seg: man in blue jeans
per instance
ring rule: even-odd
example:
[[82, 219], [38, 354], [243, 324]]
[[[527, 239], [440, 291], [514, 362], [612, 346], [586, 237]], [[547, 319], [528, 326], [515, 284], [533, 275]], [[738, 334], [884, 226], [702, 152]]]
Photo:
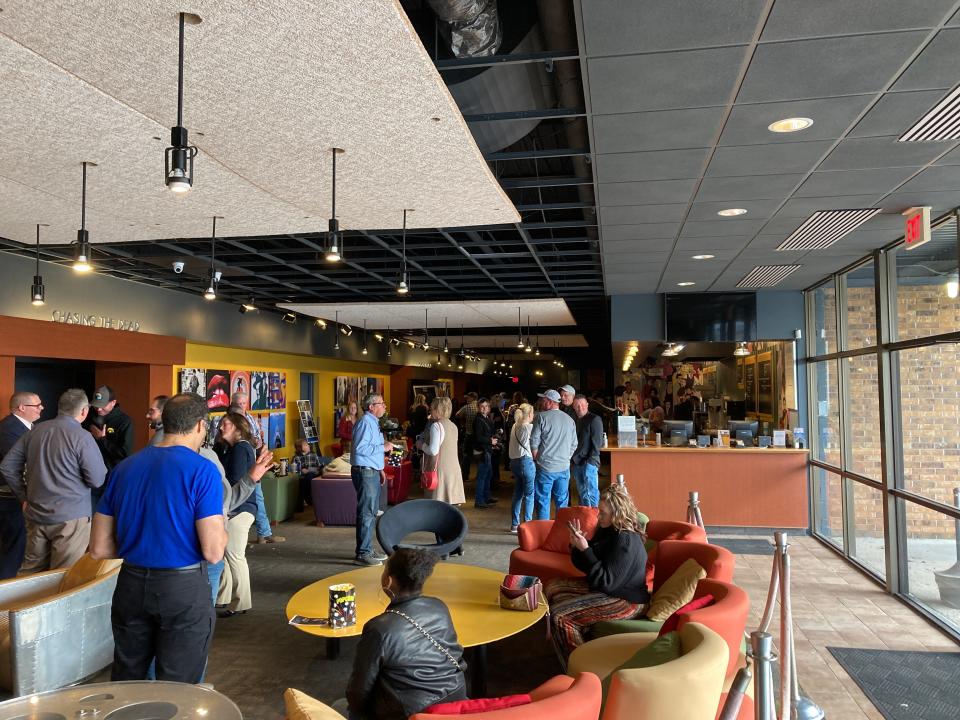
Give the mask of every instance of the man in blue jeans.
[[577, 447], [576, 425], [571, 417], [559, 409], [561, 397], [557, 391], [552, 389], [538, 395], [542, 400], [542, 409], [534, 418], [530, 439], [530, 448], [537, 466], [535, 482], [535, 519], [549, 519], [551, 496], [556, 509], [569, 506], [569, 487], [571, 458]]
[[363, 400], [362, 406], [365, 411], [354, 427], [351, 450], [351, 478], [357, 494], [356, 540], [355, 565], [380, 565], [387, 557], [373, 551], [372, 540], [381, 493], [381, 485], [385, 482], [384, 463], [384, 453], [392, 451], [393, 445], [385, 441], [379, 425], [379, 420], [387, 411], [382, 395], [370, 393]]
[[588, 411], [588, 401], [585, 395], [579, 393], [573, 401], [572, 406], [577, 418], [576, 422], [578, 443], [577, 448], [572, 458], [572, 470], [576, 484], [581, 506], [597, 507], [599, 500], [598, 475], [603, 432], [602, 421], [600, 417]]

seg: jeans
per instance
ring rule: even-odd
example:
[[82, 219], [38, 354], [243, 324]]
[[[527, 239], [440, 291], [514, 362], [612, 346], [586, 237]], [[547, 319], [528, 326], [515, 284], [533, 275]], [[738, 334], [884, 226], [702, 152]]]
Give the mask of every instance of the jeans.
[[0, 498], [0, 580], [9, 579], [15, 577], [23, 561], [26, 544], [26, 530], [20, 501], [15, 498]]
[[380, 505], [381, 488], [380, 481], [380, 471], [372, 468], [353, 466], [351, 470], [351, 477], [357, 496], [356, 531], [356, 556], [360, 557], [373, 554], [372, 540], [376, 521], [376, 515]]
[[208, 576], [211, 592], [212, 604], [216, 604], [217, 597], [219, 590], [220, 581], [224, 570], [224, 559], [221, 559], [218, 563], [212, 564], [208, 564]]
[[255, 518], [255, 523], [258, 536], [264, 538], [269, 537], [273, 534], [268, 516], [267, 516], [263, 494], [261, 485], [257, 482], [255, 491], [255, 495], [257, 507], [257, 512]]
[[556, 510], [569, 505], [569, 480], [570, 474], [569, 469], [555, 472], [548, 472], [539, 467], [536, 472], [535, 483], [535, 518], [540, 520], [549, 519], [550, 515], [550, 501], [552, 496]]
[[598, 467], [589, 463], [581, 465], [574, 465], [571, 470], [576, 483], [581, 506], [598, 507], [599, 500], [598, 477]]
[[527, 456], [511, 460], [510, 467], [515, 477], [515, 487], [513, 496], [511, 528], [517, 527], [520, 523], [520, 513], [521, 503], [524, 503], [524, 522], [532, 520], [534, 507], [534, 484], [536, 472], [536, 467], [531, 457]]
[[492, 475], [491, 452], [483, 452], [478, 459], [478, 466], [476, 480], [475, 507], [479, 507], [489, 504], [491, 498], [490, 491], [490, 487]]

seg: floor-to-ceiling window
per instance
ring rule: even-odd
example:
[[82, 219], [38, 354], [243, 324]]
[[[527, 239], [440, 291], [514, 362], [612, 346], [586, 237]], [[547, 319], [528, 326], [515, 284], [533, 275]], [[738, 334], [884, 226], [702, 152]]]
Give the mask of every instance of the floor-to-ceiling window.
[[908, 250], [900, 244], [883, 250], [807, 291], [808, 374], [810, 399], [812, 530], [819, 537], [960, 635], [960, 320], [958, 281], [958, 235], [955, 217], [936, 226], [930, 243]]

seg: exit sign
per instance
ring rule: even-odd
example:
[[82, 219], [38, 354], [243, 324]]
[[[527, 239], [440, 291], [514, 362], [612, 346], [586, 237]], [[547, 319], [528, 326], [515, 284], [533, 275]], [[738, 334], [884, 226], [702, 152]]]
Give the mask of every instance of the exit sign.
[[905, 224], [905, 248], [909, 250], [922, 245], [929, 241], [931, 238], [930, 215], [931, 207], [916, 207], [908, 210], [903, 213], [906, 217]]

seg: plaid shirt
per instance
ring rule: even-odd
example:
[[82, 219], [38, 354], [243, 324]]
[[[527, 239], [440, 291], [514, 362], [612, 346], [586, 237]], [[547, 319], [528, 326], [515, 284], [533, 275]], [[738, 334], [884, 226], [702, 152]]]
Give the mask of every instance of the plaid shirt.
[[299, 462], [300, 471], [301, 470], [313, 468], [320, 469], [320, 459], [318, 455], [312, 451], [302, 455], [299, 454], [295, 455], [294, 459]]
[[474, 427], [475, 419], [478, 413], [478, 403], [474, 401], [464, 406], [457, 411], [455, 417], [463, 421], [464, 429], [464, 434], [471, 436], [474, 434]]

